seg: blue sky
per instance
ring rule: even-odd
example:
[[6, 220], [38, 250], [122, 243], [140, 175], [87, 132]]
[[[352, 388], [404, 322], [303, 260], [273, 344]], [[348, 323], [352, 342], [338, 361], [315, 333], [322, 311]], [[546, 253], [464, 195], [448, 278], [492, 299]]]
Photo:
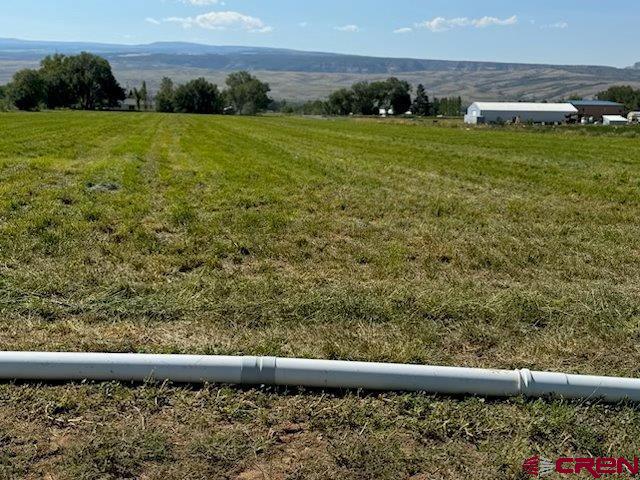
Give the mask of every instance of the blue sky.
[[640, 51], [637, 47], [640, 21], [640, 0], [371, 0], [27, 0], [5, 1], [0, 21], [0, 36], [40, 40], [57, 40], [120, 43], [146, 43], [156, 41], [190, 41], [210, 44], [266, 46], [369, 55], [441, 59], [612, 65], [627, 66], [640, 61]]

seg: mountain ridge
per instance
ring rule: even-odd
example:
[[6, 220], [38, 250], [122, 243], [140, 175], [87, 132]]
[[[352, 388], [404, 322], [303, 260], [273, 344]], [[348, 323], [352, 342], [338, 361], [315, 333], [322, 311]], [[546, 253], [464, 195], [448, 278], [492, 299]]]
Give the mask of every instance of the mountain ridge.
[[[13, 38], [0, 38], [0, 58], [11, 56], [12, 60], [32, 55], [36, 57], [53, 53], [74, 54], [83, 51], [90, 51], [97, 54], [106, 54], [116, 59], [129, 53], [148, 56], [158, 55], [163, 56], [173, 55], [206, 56], [241, 54], [261, 55], [285, 55], [293, 57], [337, 58], [342, 61], [351, 61], [361, 65], [362, 62], [381, 61], [388, 65], [411, 65], [415, 70], [394, 69], [396, 71], [422, 71], [426, 65], [431, 64], [438, 66], [464, 66], [493, 68], [516, 67], [528, 68], [535, 67], [546, 67], [572, 69], [597, 69], [621, 71], [626, 70], [614, 66], [581, 64], [550, 64], [530, 62], [506, 62], [467, 60], [428, 59], [409, 57], [391, 57], [362, 55], [268, 47], [210, 45], [188, 42], [154, 42], [146, 44], [116, 44], [93, 42], [77, 42], [24, 40]], [[639, 63], [630, 68], [640, 68]], [[392, 67], [388, 71], [395, 71]]]
[[336, 89], [364, 80], [372, 81], [396, 76], [415, 85], [423, 83], [431, 95], [444, 96], [459, 95], [468, 100], [530, 100], [534, 101], [564, 99], [574, 95], [591, 96], [613, 85], [628, 84], [640, 89], [640, 69], [592, 65], [557, 65], [534, 63], [521, 63], [380, 57], [321, 52], [308, 52], [280, 48], [237, 46], [220, 46], [183, 42], [157, 42], [149, 44], [131, 45], [78, 42], [54, 42], [0, 38], [0, 83], [7, 82], [18, 69], [35, 67], [44, 56], [54, 53], [72, 54], [88, 51], [104, 56], [111, 62], [118, 79], [130, 89], [145, 80], [152, 89], [157, 88], [162, 77], [168, 76], [181, 83], [201, 75], [221, 85], [229, 71], [242, 70], [252, 71], [271, 84], [273, 97], [297, 100], [309, 100], [325, 97]]

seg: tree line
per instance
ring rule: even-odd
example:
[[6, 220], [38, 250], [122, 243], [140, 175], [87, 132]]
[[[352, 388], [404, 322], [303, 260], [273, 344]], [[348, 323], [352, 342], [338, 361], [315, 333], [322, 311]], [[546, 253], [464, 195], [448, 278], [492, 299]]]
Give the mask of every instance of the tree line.
[[0, 108], [10, 105], [21, 110], [68, 108], [90, 110], [119, 107], [126, 98], [135, 99], [137, 109], [149, 110], [154, 102], [156, 111], [163, 112], [213, 114], [232, 113], [250, 115], [269, 110], [287, 113], [342, 115], [377, 115], [384, 109], [387, 113], [404, 114], [409, 111], [416, 116], [461, 115], [462, 102], [461, 97], [429, 98], [423, 85], [418, 85], [413, 97], [413, 87], [406, 81], [391, 76], [388, 80], [371, 82], [363, 81], [333, 92], [326, 101], [318, 100], [300, 104], [283, 101], [275, 102], [269, 98], [270, 86], [246, 71], [231, 73], [225, 81], [226, 87], [223, 91], [203, 77], [178, 85], [170, 78], [163, 78], [153, 103], [146, 83], [127, 92], [118, 84], [107, 59], [85, 52], [75, 56], [55, 55], [48, 56], [42, 60], [39, 69], [25, 69], [16, 73], [9, 84], [0, 88]]
[[412, 96], [413, 88], [408, 82], [392, 77], [384, 81], [355, 83], [349, 88], [342, 88], [332, 93], [326, 101], [316, 100], [303, 103], [275, 102], [274, 110], [289, 113], [323, 115], [377, 115], [383, 110], [388, 113], [392, 111], [395, 115], [409, 113], [418, 116], [459, 116], [462, 111], [462, 100], [460, 96], [430, 99], [423, 84], [418, 85], [414, 96]]
[[226, 80], [226, 89], [222, 91], [214, 84], [203, 78], [199, 78], [178, 86], [169, 78], [163, 78], [155, 100], [157, 112], [172, 112], [210, 114], [232, 113], [244, 115], [253, 115], [266, 110], [272, 102], [268, 95], [270, 91], [269, 84], [263, 82], [246, 71], [230, 73]]
[[634, 111], [640, 111], [640, 89], [634, 89], [633, 87], [626, 85], [628, 86], [614, 86], [597, 94], [597, 98], [600, 100], [605, 100], [623, 104], [627, 110]]
[[[127, 97], [134, 98], [138, 109], [144, 106], [147, 110], [152, 101], [146, 82], [127, 93], [118, 83], [107, 59], [88, 53], [82, 53], [72, 57], [59, 54], [48, 56], [42, 60], [38, 69], [26, 69], [18, 71], [8, 85], [0, 87], [0, 107], [12, 106], [21, 110], [69, 108], [87, 110], [119, 107]], [[266, 110], [272, 101], [268, 96], [270, 89], [269, 85], [244, 71], [230, 74], [226, 80], [227, 88], [222, 91], [214, 84], [201, 77], [177, 86], [170, 78], [164, 78], [155, 99], [156, 110], [163, 112], [214, 114], [226, 113], [253, 114]]]
[[416, 89], [416, 96], [412, 97], [412, 86], [406, 81], [392, 77], [384, 81], [372, 82], [358, 82], [348, 89], [341, 89], [331, 94], [327, 102], [327, 113], [337, 115], [347, 115], [351, 114], [368, 115], [378, 114], [382, 110], [391, 111], [395, 114], [404, 114], [409, 111], [413, 114], [419, 116], [442, 115], [459, 115], [462, 108], [462, 101], [461, 97], [434, 98], [431, 102], [422, 83]]

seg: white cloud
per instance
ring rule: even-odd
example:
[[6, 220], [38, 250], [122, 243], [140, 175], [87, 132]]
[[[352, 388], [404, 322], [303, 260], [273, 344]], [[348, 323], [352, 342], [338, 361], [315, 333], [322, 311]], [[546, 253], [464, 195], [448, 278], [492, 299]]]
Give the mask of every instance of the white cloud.
[[564, 21], [560, 21], [552, 24], [546, 25], [544, 25], [540, 28], [560, 29], [566, 29], [570, 26], [569, 25], [568, 23]]
[[155, 25], [160, 25], [161, 23], [160, 21], [156, 19], [151, 17], [147, 17], [145, 20], [145, 22]]
[[399, 28], [393, 31], [393, 33], [398, 34], [405, 34], [413, 32], [413, 29], [409, 27], [405, 27], [403, 28]]
[[436, 17], [431, 20], [425, 21], [415, 25], [419, 28], [425, 28], [433, 32], [441, 32], [446, 31], [451, 29], [455, 26], [461, 26], [460, 23], [464, 19], [467, 23], [468, 19], [455, 18], [453, 19], [447, 19], [443, 17]]
[[516, 15], [514, 15], [505, 19], [501, 19], [494, 17], [486, 16], [480, 19], [472, 20], [473, 25], [478, 28], [484, 28], [490, 26], [510, 26], [514, 25], [518, 23], [518, 19]]
[[491, 26], [510, 26], [518, 23], [518, 19], [516, 15], [508, 18], [502, 19], [496, 17], [486, 16], [481, 18], [473, 19], [466, 17], [458, 17], [449, 19], [442, 17], [438, 17], [416, 24], [416, 28], [425, 28], [433, 32], [442, 32], [457, 28], [471, 27], [478, 28], [485, 28]]
[[197, 27], [212, 30], [221, 30], [232, 29], [243, 30], [255, 33], [269, 33], [274, 29], [267, 25], [259, 18], [232, 11], [221, 11], [219, 12], [211, 12], [192, 17], [170, 17], [163, 20], [164, 22], [180, 24], [185, 28]]
[[351, 24], [337, 27], [335, 27], [335, 30], [343, 32], [356, 33], [361, 31], [359, 26]]

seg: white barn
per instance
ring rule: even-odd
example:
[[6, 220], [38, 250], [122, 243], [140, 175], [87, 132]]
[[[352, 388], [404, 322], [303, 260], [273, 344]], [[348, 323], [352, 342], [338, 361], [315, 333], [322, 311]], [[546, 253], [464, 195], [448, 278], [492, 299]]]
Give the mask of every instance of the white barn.
[[577, 108], [568, 103], [541, 103], [507, 102], [475, 102], [469, 108], [465, 118], [465, 123], [469, 124], [488, 123], [495, 123], [517, 121], [524, 123], [564, 123], [572, 116], [578, 113]]

